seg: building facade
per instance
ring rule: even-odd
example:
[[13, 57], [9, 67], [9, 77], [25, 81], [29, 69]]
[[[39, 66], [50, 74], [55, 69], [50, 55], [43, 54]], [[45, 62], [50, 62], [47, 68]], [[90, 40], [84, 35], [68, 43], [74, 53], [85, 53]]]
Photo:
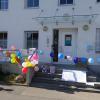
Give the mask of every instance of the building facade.
[[[44, 52], [43, 55], [40, 55], [40, 61], [43, 62], [51, 62], [50, 52], [53, 51], [55, 55], [53, 59], [53, 62], [58, 63], [73, 63], [66, 60], [66, 56], [79, 57], [85, 57], [89, 58], [90, 57], [94, 58], [94, 64], [99, 64], [97, 60], [96, 60], [100, 55], [100, 0], [0, 0], [0, 47], [5, 48], [10, 48], [12, 44], [16, 46], [16, 48], [38, 48], [38, 50], [42, 50]], [[64, 58], [62, 59], [58, 59], [58, 53], [61, 53], [60, 52], [64, 54]]]

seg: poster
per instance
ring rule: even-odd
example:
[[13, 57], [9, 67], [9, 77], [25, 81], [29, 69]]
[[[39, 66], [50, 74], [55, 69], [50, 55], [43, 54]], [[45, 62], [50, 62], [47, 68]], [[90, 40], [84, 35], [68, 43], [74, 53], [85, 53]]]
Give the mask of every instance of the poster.
[[72, 44], [71, 43], [72, 39], [72, 35], [65, 35], [65, 46], [71, 46]]

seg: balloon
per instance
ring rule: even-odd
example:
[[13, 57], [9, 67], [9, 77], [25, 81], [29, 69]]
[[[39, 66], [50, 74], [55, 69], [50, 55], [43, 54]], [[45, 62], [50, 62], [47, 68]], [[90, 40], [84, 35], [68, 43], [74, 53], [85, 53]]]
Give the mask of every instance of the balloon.
[[88, 61], [91, 65], [92, 64], [94, 63], [94, 59], [93, 58], [89, 58]]
[[71, 56], [67, 56], [67, 59], [70, 61], [72, 61], [72, 57]]
[[28, 58], [29, 61], [30, 59], [32, 56], [33, 55], [29, 55]]
[[16, 53], [17, 56], [21, 57], [21, 53], [22, 52], [18, 51]]
[[44, 52], [41, 50], [39, 50], [38, 53], [39, 55], [43, 55]]
[[15, 52], [14, 54], [13, 52], [11, 55], [11, 58], [15, 58], [16, 56]]
[[52, 58], [54, 57], [54, 53], [52, 51], [50, 54], [51, 59]]
[[87, 62], [87, 58], [83, 58], [85, 57], [81, 58], [81, 62], [84, 64], [88, 63]]
[[26, 66], [26, 62], [23, 62], [22, 65], [24, 68]]
[[34, 60], [30, 62], [34, 65], [35, 63], [35, 65], [39, 63], [38, 62], [37, 60]]
[[1, 46], [0, 48], [0, 52], [2, 50]]
[[11, 63], [14, 64], [16, 63], [16, 59], [14, 57], [12, 60], [11, 58]]
[[33, 60], [38, 60], [39, 58], [38, 54], [36, 53], [34, 54], [30, 57], [31, 62]]
[[16, 50], [16, 48], [13, 44], [11, 47], [11, 50]]
[[78, 62], [78, 57], [75, 57], [74, 59], [74, 63], [77, 64]]
[[26, 67], [22, 68], [22, 73], [26, 74], [28, 72], [28, 68], [24, 68]]
[[37, 65], [34, 69], [34, 71], [38, 72], [39, 71], [39, 67]]
[[10, 52], [8, 51], [6, 51], [6, 56], [9, 57], [10, 57]]
[[20, 63], [21, 62], [19, 58], [17, 57], [15, 57], [17, 63]]
[[59, 53], [58, 56], [59, 59], [65, 58], [64, 57], [63, 53]]

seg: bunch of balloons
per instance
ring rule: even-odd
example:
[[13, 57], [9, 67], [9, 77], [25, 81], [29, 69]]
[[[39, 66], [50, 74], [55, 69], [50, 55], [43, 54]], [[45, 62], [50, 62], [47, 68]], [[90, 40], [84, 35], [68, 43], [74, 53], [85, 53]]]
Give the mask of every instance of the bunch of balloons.
[[35, 70], [33, 71], [38, 71], [39, 70], [38, 66], [35, 66], [39, 64], [38, 63], [39, 57], [37, 53], [34, 54], [29, 56], [25, 61], [25, 62], [22, 63], [22, 68], [23, 66], [22, 71], [25, 75], [26, 74], [28, 70], [28, 68], [33, 68]]
[[14, 64], [20, 64], [21, 62], [20, 58], [17, 57], [16, 53], [13, 53], [10, 55], [11, 59], [11, 63]]

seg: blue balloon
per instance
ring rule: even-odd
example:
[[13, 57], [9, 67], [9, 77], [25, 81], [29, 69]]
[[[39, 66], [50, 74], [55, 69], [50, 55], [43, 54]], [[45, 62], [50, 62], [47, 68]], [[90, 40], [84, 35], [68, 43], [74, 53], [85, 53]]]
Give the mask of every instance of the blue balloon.
[[19, 51], [17, 51], [16, 54], [17, 56], [21, 56], [21, 52]]
[[63, 59], [64, 57], [63, 53], [59, 53], [58, 56], [59, 59]]
[[78, 62], [78, 57], [75, 57], [74, 59], [74, 63], [77, 64]]
[[87, 63], [87, 58], [82, 57], [81, 60], [82, 63], [85, 64]]
[[93, 58], [89, 58], [88, 61], [91, 65], [92, 64], [94, 63], [94, 59]]
[[50, 57], [54, 58], [52, 57], [54, 57], [54, 53], [52, 51], [50, 54]]
[[38, 53], [39, 55], [43, 55], [44, 52], [41, 50], [39, 50]]

